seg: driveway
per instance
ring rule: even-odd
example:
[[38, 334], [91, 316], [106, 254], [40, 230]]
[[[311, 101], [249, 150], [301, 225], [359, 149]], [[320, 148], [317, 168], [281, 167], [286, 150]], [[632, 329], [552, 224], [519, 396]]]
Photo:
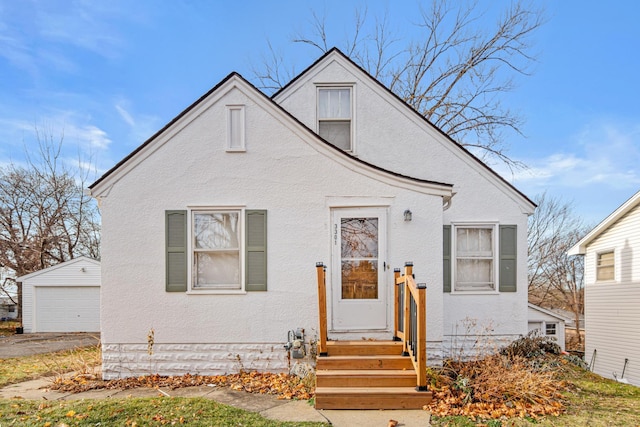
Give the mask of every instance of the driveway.
[[18, 334], [7, 336], [0, 336], [0, 359], [27, 356], [36, 354], [40, 354], [96, 345], [100, 342], [100, 333], [46, 333]]

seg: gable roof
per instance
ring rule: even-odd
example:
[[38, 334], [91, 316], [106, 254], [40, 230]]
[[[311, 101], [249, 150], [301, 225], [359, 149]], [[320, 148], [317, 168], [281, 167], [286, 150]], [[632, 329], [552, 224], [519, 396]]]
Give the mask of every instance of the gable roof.
[[53, 266], [24, 275], [17, 278], [16, 279], [17, 282], [21, 282], [46, 273], [62, 268], [68, 267], [74, 264], [81, 262], [88, 262], [100, 266], [100, 262], [94, 259], [83, 256], [69, 260], [65, 262], [60, 263]]
[[570, 321], [571, 319], [551, 310], [547, 309], [531, 303], [528, 303], [528, 308], [529, 308], [533, 310], [547, 315], [563, 321], [566, 322]]
[[302, 130], [307, 137], [316, 141], [340, 163], [346, 163], [359, 166], [361, 170], [371, 173], [379, 173], [395, 181], [396, 185], [419, 187], [428, 189], [448, 200], [452, 197], [453, 184], [445, 183], [417, 178], [405, 175], [385, 169], [350, 155], [322, 138], [285, 109], [257, 88], [237, 72], [232, 72], [215, 86], [179, 114], [153, 135], [88, 187], [92, 191], [98, 186], [104, 184], [120, 170], [131, 164], [138, 155], [147, 149], [169, 132], [191, 113], [195, 111], [212, 97], [227, 84], [234, 83], [242, 85], [253, 93], [259, 99], [287, 118]]
[[345, 60], [369, 80], [397, 101], [404, 105], [406, 109], [416, 115], [421, 120], [429, 126], [434, 129], [449, 142], [469, 158], [512, 191], [533, 209], [537, 206], [532, 200], [505, 179], [463, 146], [417, 111], [417, 110], [407, 103], [378, 80], [374, 78], [371, 74], [355, 62], [335, 46], [325, 53], [313, 63], [300, 73], [284, 86], [273, 94], [271, 98], [275, 100], [284, 92], [302, 78], [319, 64], [331, 55], [337, 55]]
[[640, 191], [639, 191], [630, 198], [611, 214], [607, 217], [592, 230], [566, 253], [569, 255], [576, 255], [585, 254], [588, 245], [597, 238], [611, 226], [623, 217], [630, 211], [640, 204]]

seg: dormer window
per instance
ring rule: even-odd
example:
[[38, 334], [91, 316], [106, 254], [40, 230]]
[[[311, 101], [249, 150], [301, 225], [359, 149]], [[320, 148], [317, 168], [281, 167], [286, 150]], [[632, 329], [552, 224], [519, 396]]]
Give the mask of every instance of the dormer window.
[[341, 149], [347, 151], [353, 151], [352, 136], [352, 87], [318, 87], [318, 131], [319, 135], [329, 142]]

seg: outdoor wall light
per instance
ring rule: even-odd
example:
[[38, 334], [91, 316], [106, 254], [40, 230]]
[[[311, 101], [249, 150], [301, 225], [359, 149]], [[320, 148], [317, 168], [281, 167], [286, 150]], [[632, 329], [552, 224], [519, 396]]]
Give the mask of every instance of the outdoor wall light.
[[404, 221], [411, 221], [412, 219], [412, 212], [408, 209], [404, 211]]

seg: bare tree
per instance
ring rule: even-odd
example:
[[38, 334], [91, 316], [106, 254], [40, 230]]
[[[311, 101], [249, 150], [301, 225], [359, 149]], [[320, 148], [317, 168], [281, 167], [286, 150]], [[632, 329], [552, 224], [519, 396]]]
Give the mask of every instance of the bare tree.
[[529, 299], [532, 303], [548, 308], [561, 308], [573, 313], [577, 332], [578, 345], [581, 346], [582, 340], [579, 333], [580, 325], [580, 316], [584, 311], [584, 261], [582, 256], [568, 256], [567, 252], [573, 246], [587, 233], [588, 229], [579, 217], [574, 214], [570, 203], [564, 203], [555, 198], [548, 198], [545, 193], [536, 198], [537, 208], [534, 214], [529, 217], [528, 248], [529, 252], [528, 264], [529, 284], [528, 282]]
[[15, 283], [15, 278], [83, 255], [99, 259], [99, 215], [95, 201], [83, 193], [87, 175], [79, 166], [76, 171], [64, 165], [61, 159], [63, 137], [58, 141], [35, 130], [38, 144], [37, 150], [28, 151], [26, 166], [13, 163], [0, 168], [0, 268], [10, 271], [1, 285], [3, 293], [11, 294], [9, 287], [17, 288], [18, 318], [22, 318], [22, 291], [20, 283]]
[[[520, 133], [522, 118], [501, 104], [500, 96], [514, 88], [514, 76], [529, 74], [536, 57], [532, 51], [531, 35], [543, 24], [543, 11], [526, 7], [519, 0], [505, 9], [492, 28], [485, 27], [487, 20], [481, 20], [484, 14], [476, 3], [461, 4], [448, 0], [433, 0], [427, 9], [421, 9], [415, 24], [418, 34], [414, 39], [401, 40], [393, 35], [387, 15], [375, 18], [371, 25], [366, 10], [356, 10], [351, 35], [339, 44], [348, 56], [434, 124], [463, 145], [472, 149], [485, 160], [497, 159], [511, 166], [523, 166], [506, 155], [503, 132], [508, 130]], [[259, 87], [268, 92], [278, 90], [293, 77], [293, 68], [287, 69], [283, 58], [269, 42], [269, 56], [263, 59], [262, 67], [253, 67], [254, 78]], [[332, 47], [325, 18], [312, 12], [311, 34], [298, 34], [292, 40], [325, 52]]]

